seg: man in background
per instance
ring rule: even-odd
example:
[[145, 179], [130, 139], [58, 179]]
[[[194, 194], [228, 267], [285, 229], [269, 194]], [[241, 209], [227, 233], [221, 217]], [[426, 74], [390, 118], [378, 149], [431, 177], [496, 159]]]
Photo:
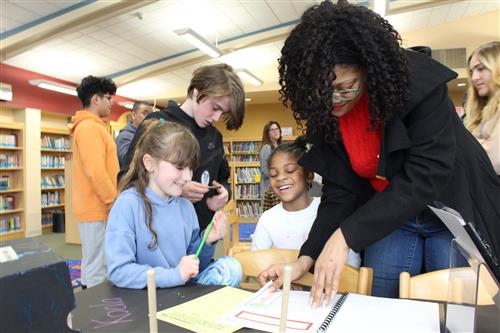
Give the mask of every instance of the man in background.
[[117, 90], [115, 83], [110, 79], [91, 76], [86, 76], [77, 88], [78, 96], [82, 103], [84, 110], [77, 111], [69, 126], [73, 140], [72, 146], [74, 162], [73, 179], [73, 201], [74, 215], [77, 221], [82, 247], [81, 277], [84, 288], [94, 286], [104, 281], [107, 273], [105, 262], [104, 244], [106, 220], [111, 206], [117, 194], [117, 185], [116, 181], [119, 168], [115, 144], [107, 126], [102, 119], [110, 114], [114, 94]]
[[133, 108], [131, 112], [131, 120], [119, 133], [115, 140], [117, 148], [118, 156], [120, 167], [123, 165], [123, 162], [131, 142], [135, 134], [137, 129], [147, 115], [153, 110], [151, 106], [146, 102], [142, 101], [134, 102]]

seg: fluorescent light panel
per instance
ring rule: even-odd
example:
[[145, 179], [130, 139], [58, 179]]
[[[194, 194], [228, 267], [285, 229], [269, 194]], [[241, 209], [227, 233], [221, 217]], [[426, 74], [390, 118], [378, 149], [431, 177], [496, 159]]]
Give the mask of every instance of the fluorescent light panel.
[[246, 69], [237, 69], [236, 71], [241, 78], [246, 81], [253, 85], [258, 86], [262, 85], [263, 83], [263, 81], [252, 73]]
[[196, 47], [210, 56], [210, 57], [215, 58], [222, 56], [223, 52], [221, 50], [214, 46], [200, 35], [188, 27], [183, 29], [174, 30], [175, 33]]
[[29, 83], [40, 88], [46, 89], [54, 91], [71, 95], [76, 96], [77, 96], [76, 88], [71, 86], [53, 82], [45, 80], [40, 79], [37, 79], [33, 80], [29, 80]]

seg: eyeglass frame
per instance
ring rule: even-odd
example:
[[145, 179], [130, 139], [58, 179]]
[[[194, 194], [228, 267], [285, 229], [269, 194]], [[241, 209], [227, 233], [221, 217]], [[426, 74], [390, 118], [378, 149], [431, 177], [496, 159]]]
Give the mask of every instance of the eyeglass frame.
[[[332, 94], [332, 98], [341, 101], [349, 101], [355, 98], [358, 94], [361, 88], [361, 85], [360, 85], [356, 88], [347, 89], [341, 90], [334, 90]], [[349, 93], [349, 92], [354, 94], [355, 95], [350, 98], [346, 98], [341, 94], [344, 93]]]
[[280, 130], [279, 126], [278, 128], [270, 128], [269, 127], [268, 132], [274, 131], [272, 132], [276, 131], [279, 131]]

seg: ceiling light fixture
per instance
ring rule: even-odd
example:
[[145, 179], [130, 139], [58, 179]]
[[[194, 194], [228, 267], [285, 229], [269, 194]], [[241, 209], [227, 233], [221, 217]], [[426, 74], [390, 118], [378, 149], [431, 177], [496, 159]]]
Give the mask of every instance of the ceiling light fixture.
[[180, 29], [174, 30], [175, 33], [196, 47], [210, 56], [210, 57], [215, 58], [222, 56], [224, 53], [219, 49], [190, 28]]
[[383, 17], [385, 17], [388, 10], [389, 2], [386, 0], [375, 0], [373, 6], [373, 10], [378, 14]]
[[251, 100], [251, 98], [245, 98], [246, 103], [247, 102], [250, 102]]
[[71, 95], [76, 96], [77, 96], [76, 88], [68, 85], [58, 83], [45, 80], [41, 79], [32, 79], [34, 80], [29, 80], [29, 83], [40, 88], [46, 89], [54, 91]]
[[253, 85], [258, 86], [262, 85], [263, 83], [263, 81], [252, 73], [246, 69], [236, 69], [236, 71], [241, 78], [246, 81]]
[[458, 87], [462, 87], [466, 86], [466, 83], [458, 83], [457, 85]]

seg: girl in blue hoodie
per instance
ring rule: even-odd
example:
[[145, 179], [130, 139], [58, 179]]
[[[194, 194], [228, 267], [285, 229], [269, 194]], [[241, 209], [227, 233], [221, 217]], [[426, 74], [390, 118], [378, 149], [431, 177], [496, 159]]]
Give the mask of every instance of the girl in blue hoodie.
[[155, 268], [156, 285], [160, 288], [182, 285], [189, 281], [206, 284], [239, 286], [242, 273], [240, 263], [231, 257], [223, 257], [210, 264], [215, 248], [215, 243], [225, 235], [227, 218], [221, 210], [214, 215], [214, 224], [198, 257], [194, 255], [201, 241], [197, 216], [191, 201], [181, 197], [182, 187], [192, 178], [192, 170], [199, 163], [200, 149], [195, 137], [182, 125], [150, 119], [145, 122], [146, 129], [137, 146], [130, 169], [119, 184], [121, 192], [114, 204], [109, 215], [106, 233], [106, 253], [109, 279], [118, 287], [133, 288], [145, 288], [147, 283], [146, 271]]

